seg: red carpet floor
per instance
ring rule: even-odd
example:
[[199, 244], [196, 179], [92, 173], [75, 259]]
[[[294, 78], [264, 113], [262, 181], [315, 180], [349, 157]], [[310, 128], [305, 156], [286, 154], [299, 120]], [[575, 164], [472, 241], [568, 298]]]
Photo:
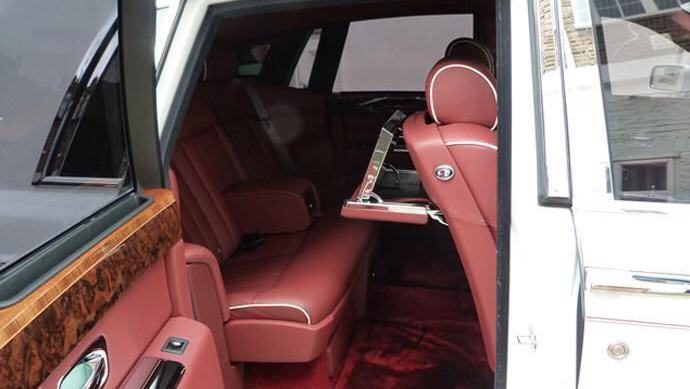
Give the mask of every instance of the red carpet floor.
[[479, 328], [468, 292], [404, 287], [378, 287], [373, 287], [370, 313], [357, 329], [351, 349], [337, 385], [336, 389], [418, 389], [427, 388], [450, 389], [489, 389], [493, 387], [492, 374], [487, 365]]
[[[367, 315], [358, 323], [348, 355], [334, 389], [493, 389], [493, 374], [488, 367], [473, 303], [460, 262], [447, 230], [443, 227], [432, 225], [422, 227], [394, 225], [384, 225], [381, 240], [381, 250], [378, 260], [373, 264]], [[325, 376], [325, 363], [323, 358], [307, 364], [247, 364], [245, 389], [331, 389], [331, 384]]]

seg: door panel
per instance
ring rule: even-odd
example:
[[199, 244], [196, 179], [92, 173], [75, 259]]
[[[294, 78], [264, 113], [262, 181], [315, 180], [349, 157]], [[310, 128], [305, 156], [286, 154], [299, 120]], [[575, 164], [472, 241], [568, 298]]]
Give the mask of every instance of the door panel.
[[139, 358], [151, 341], [158, 333], [170, 316], [171, 312], [171, 305], [165, 275], [164, 261], [158, 261], [145, 272], [98, 321], [89, 332], [85, 334], [76, 346], [42, 384], [41, 388], [56, 388], [59, 381], [77, 362], [81, 355], [100, 337], [104, 337], [109, 364], [109, 374], [104, 388], [116, 388]]
[[[7, 362], [0, 365], [0, 388], [35, 388], [55, 369], [119, 299], [128, 288], [149, 269], [144, 281], [137, 287], [148, 292], [131, 292], [127, 301], [137, 300], [151, 302], [150, 306], [134, 305], [132, 310], [127, 308], [130, 304], [126, 302], [120, 312], [143, 312], [142, 322], [136, 321], [136, 330], [129, 332], [129, 337], [141, 331], [143, 336], [148, 325], [152, 325], [157, 330], [170, 313], [170, 302], [161, 260], [172, 246], [181, 239], [178, 207], [171, 191], [160, 189], [145, 192], [152, 200], [150, 205], [74, 261], [19, 302], [0, 311], [0, 359]], [[119, 324], [109, 328], [121, 328], [128, 314], [119, 315], [112, 313], [121, 320]], [[150, 339], [140, 339], [139, 349], [143, 350]], [[129, 338], [124, 344], [131, 346], [137, 343], [137, 338]], [[115, 368], [127, 370], [129, 365]], [[153, 320], [153, 324], [145, 323], [149, 319]], [[87, 338], [85, 348], [91, 343]]]

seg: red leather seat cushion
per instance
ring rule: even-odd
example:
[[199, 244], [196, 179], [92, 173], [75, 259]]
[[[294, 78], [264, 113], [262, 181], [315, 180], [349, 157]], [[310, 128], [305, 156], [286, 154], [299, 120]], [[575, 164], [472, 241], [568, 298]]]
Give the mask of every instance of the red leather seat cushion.
[[369, 222], [343, 219], [336, 213], [331, 213], [319, 220], [306, 232], [269, 237], [266, 242], [253, 251], [241, 254], [228, 260], [222, 267], [232, 319], [267, 319], [291, 321], [308, 324], [316, 324], [329, 314], [344, 295], [351, 283], [374, 233], [375, 224]]

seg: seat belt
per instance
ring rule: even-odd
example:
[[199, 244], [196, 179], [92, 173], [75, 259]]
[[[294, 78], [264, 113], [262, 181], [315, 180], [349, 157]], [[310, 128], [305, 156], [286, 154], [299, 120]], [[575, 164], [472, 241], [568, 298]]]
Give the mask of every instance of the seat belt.
[[260, 123], [274, 150], [275, 151], [280, 163], [287, 173], [293, 176], [304, 176], [296, 164], [289, 152], [273, 123], [257, 91], [251, 85], [245, 85], [245, 88], [248, 94], [252, 104], [256, 112]]

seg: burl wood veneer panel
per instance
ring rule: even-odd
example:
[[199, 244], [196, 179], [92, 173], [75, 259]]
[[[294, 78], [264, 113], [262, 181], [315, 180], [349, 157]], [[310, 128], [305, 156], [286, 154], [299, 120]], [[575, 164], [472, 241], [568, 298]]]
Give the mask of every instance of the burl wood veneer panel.
[[123, 292], [150, 266], [165, 256], [168, 251], [181, 237], [178, 207], [171, 191], [160, 189], [145, 192], [153, 201], [150, 205], [93, 247], [21, 301], [0, 311], [0, 389], [27, 389], [36, 388], [66, 356], [114, 303]]

